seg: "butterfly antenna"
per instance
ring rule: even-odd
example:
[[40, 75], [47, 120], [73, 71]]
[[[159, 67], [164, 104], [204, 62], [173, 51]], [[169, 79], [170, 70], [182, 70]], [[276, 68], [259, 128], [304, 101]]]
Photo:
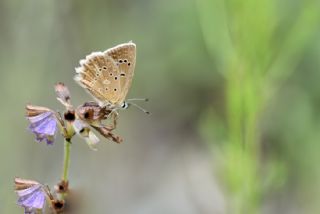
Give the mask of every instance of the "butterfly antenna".
[[[132, 102], [127, 103], [130, 105], [136, 106], [135, 107], [147, 114], [149, 114], [151, 113], [140, 106]], [[131, 98], [130, 100], [132, 100]]]
[[128, 99], [128, 101], [145, 101], [146, 102], [150, 100], [147, 98], [130, 98], [132, 99]]

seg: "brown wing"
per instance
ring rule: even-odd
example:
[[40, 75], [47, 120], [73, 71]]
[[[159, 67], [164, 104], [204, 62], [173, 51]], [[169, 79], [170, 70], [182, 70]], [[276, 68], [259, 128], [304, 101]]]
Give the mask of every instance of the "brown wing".
[[77, 74], [74, 79], [92, 95], [99, 103], [103, 105], [108, 104], [118, 104], [119, 97], [121, 96], [121, 91], [120, 82], [118, 77], [120, 72], [118, 67], [114, 61], [111, 57], [107, 56], [100, 52], [96, 52], [87, 56], [85, 60], [81, 60], [80, 63], [81, 66], [76, 69]]
[[120, 73], [119, 72], [120, 84], [120, 93], [118, 101], [119, 106], [125, 99], [131, 84], [133, 78], [135, 65], [136, 63], [136, 46], [133, 42], [129, 42], [127, 43], [121, 44], [105, 51], [104, 54], [106, 56], [110, 56], [115, 62], [117, 66]]

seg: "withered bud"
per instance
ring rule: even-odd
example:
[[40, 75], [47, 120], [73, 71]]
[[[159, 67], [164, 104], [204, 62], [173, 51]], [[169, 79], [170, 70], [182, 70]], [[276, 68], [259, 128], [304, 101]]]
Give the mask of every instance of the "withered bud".
[[21, 190], [26, 189], [32, 186], [39, 184], [38, 182], [31, 180], [24, 179], [16, 177], [14, 180], [15, 186], [15, 190]]
[[111, 110], [104, 107], [99, 106], [99, 104], [95, 102], [87, 102], [82, 105], [77, 107], [76, 112], [80, 119], [87, 122], [87, 123], [92, 124], [92, 122], [99, 121], [106, 119], [111, 112]]
[[124, 140], [121, 137], [116, 135], [111, 132], [111, 129], [109, 129], [106, 127], [99, 127], [91, 126], [96, 130], [102, 135], [106, 138], [111, 140], [115, 142], [116, 143], [120, 143]]
[[60, 213], [64, 210], [65, 205], [65, 201], [63, 200], [52, 200], [51, 203], [51, 205], [55, 212]]
[[64, 113], [64, 118], [66, 121], [73, 122], [74, 121], [76, 117], [75, 116], [75, 111], [73, 110], [68, 110], [68, 111]]
[[51, 109], [44, 107], [40, 106], [28, 105], [26, 107], [26, 116], [29, 117], [37, 116], [37, 115], [47, 112], [52, 111]]
[[68, 90], [67, 86], [63, 85], [65, 84], [60, 82], [55, 85], [55, 90], [57, 94], [57, 100], [61, 102], [67, 109], [72, 109], [72, 107], [70, 99], [71, 99], [69, 90]]
[[61, 180], [56, 186], [55, 184], [55, 188], [54, 186], [56, 192], [61, 194], [63, 193], [67, 193], [68, 191], [69, 182], [64, 180]]

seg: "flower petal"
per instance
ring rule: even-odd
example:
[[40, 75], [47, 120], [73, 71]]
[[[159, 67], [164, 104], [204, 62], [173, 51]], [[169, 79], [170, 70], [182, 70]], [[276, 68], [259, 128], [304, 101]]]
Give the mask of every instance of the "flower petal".
[[47, 144], [52, 144], [54, 140], [54, 136], [57, 130], [58, 121], [53, 111], [46, 111], [48, 112], [43, 112], [35, 116], [28, 117], [26, 118], [30, 121], [30, 125], [29, 128], [36, 136], [36, 140], [37, 142], [46, 141]]
[[26, 189], [16, 191], [19, 197], [17, 202], [18, 204], [18, 205], [29, 208], [42, 209], [43, 209], [44, 205], [45, 205], [46, 197], [45, 193], [41, 184], [37, 184]]
[[84, 122], [81, 120], [75, 120], [73, 123], [73, 125], [75, 132], [83, 138], [91, 149], [93, 150], [97, 150], [95, 147], [96, 144], [100, 141], [98, 137], [90, 130], [89, 125]]
[[31, 208], [29, 208], [25, 207], [24, 210], [25, 208], [24, 213], [25, 214], [37, 214], [37, 209]]
[[90, 148], [91, 149], [95, 151], [97, 150], [96, 146], [99, 142], [100, 141], [98, 137], [90, 130], [89, 129], [89, 133], [87, 137], [84, 137], [86, 142]]
[[48, 135], [54, 135], [57, 127], [57, 121], [53, 114], [55, 114], [52, 112], [46, 112], [37, 116], [28, 118], [31, 123], [29, 128], [34, 132]]

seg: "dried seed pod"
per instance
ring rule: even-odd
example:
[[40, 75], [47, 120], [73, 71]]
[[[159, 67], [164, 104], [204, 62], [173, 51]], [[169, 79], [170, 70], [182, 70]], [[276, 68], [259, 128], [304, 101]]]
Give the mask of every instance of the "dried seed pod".
[[26, 107], [26, 117], [33, 117], [46, 112], [51, 112], [52, 110], [48, 108], [40, 106], [36, 106], [28, 104]]
[[71, 103], [71, 99], [69, 90], [68, 89], [64, 84], [60, 82], [55, 85], [55, 90], [57, 94], [57, 100], [61, 102], [67, 109], [72, 109], [73, 107]]
[[35, 185], [38, 185], [39, 183], [39, 182], [31, 180], [24, 179], [16, 177], [14, 180], [15, 186], [15, 190], [21, 190], [26, 189]]
[[66, 193], [68, 192], [69, 188], [69, 182], [64, 180], [61, 180], [56, 186], [55, 184], [55, 188], [54, 186], [56, 192], [61, 194]]
[[65, 201], [63, 200], [58, 200], [56, 199], [51, 201], [51, 206], [53, 210], [57, 213], [62, 213], [62, 212], [64, 209], [65, 205]]

